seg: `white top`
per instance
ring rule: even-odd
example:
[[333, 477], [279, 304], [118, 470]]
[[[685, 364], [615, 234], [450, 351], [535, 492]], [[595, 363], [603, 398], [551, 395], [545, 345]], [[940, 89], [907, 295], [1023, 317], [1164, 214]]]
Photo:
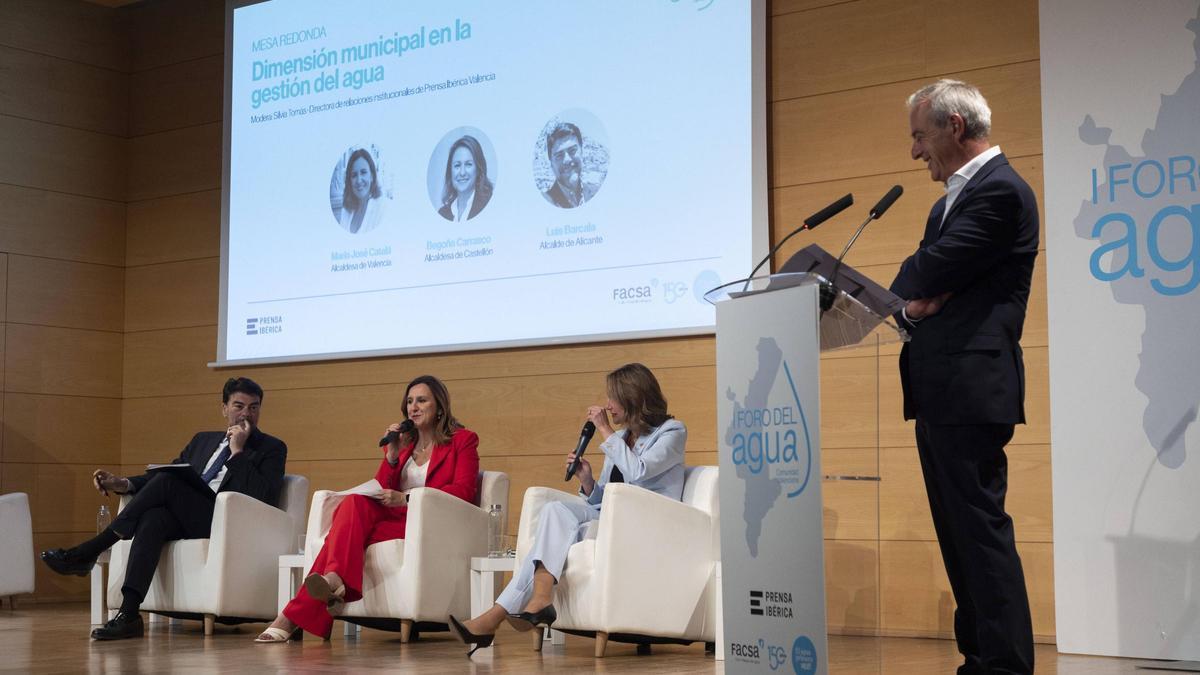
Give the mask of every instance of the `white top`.
[[940, 227], [966, 183], [989, 161], [1001, 153], [1000, 146], [992, 146], [967, 162], [946, 181], [945, 188], [947, 194]]
[[[204, 469], [201, 473], [201, 475], [209, 470], [223, 451], [229, 444], [229, 440], [227, 436], [217, 447], [206, 464]], [[214, 493], [218, 491], [228, 469], [227, 462], [208, 484]]]
[[459, 201], [458, 197], [451, 201], [449, 206], [454, 221], [459, 222], [463, 221], [467, 219], [473, 205], [475, 190], [472, 190], [464, 207], [460, 212], [458, 205]]
[[415, 488], [424, 487], [426, 481], [427, 471], [429, 464], [428, 460], [424, 465], [417, 466], [410, 455], [402, 470], [400, 486], [400, 490], [406, 493]]

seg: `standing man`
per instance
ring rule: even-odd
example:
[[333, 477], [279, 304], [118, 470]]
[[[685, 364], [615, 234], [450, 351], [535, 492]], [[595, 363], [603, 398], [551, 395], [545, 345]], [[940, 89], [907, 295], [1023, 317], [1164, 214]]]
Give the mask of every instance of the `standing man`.
[[166, 472], [149, 472], [126, 479], [98, 469], [93, 476], [93, 483], [100, 493], [134, 494], [133, 499], [121, 510], [111, 525], [95, 537], [69, 549], [55, 549], [42, 552], [41, 558], [55, 573], [86, 576], [100, 554], [121, 539], [133, 538], [123, 588], [123, 599], [118, 615], [90, 634], [94, 640], [112, 640], [143, 636], [144, 626], [138, 610], [151, 584], [164, 544], [171, 540], [209, 537], [217, 492], [237, 491], [275, 506], [283, 481], [287, 449], [283, 442], [257, 429], [263, 389], [249, 378], [230, 378], [222, 388], [222, 413], [229, 427], [222, 431], [198, 432], [172, 464], [189, 464], [200, 476], [200, 481], [191, 481]]
[[1038, 243], [1038, 211], [1034, 193], [1009, 164], [999, 147], [989, 146], [990, 110], [980, 91], [964, 82], [943, 79], [914, 93], [908, 100], [913, 160], [925, 160], [932, 180], [945, 183], [946, 195], [935, 203], [917, 251], [904, 262], [890, 290], [909, 301], [899, 317], [912, 336], [900, 353], [905, 419], [915, 419], [917, 445], [935, 530], [956, 603], [954, 624], [958, 648], [966, 660], [957, 673], [1032, 673], [1034, 655], [1030, 612], [1021, 563], [1016, 548], [1012, 519], [1005, 510], [1007, 459], [1004, 448], [1012, 437], [1015, 423], [1024, 423], [1024, 370], [1020, 342]]
[[575, 124], [564, 122], [558, 124], [547, 134], [546, 147], [550, 163], [555, 175], [555, 183], [542, 194], [551, 203], [561, 208], [568, 209], [578, 207], [592, 198], [598, 190], [598, 186], [584, 182], [582, 177], [583, 143], [581, 132]]

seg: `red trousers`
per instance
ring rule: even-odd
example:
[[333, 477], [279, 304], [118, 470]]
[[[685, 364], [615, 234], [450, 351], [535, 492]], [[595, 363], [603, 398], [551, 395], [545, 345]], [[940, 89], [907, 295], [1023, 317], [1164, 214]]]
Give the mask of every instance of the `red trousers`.
[[[384, 506], [375, 500], [361, 495], [351, 495], [343, 500], [334, 513], [329, 531], [322, 547], [308, 574], [337, 573], [345, 585], [345, 601], [352, 602], [361, 599], [363, 578], [365, 549], [373, 543], [405, 538], [407, 507], [392, 508]], [[324, 603], [314, 600], [303, 587], [282, 611], [285, 616], [306, 631], [327, 639], [332, 631], [333, 618]]]

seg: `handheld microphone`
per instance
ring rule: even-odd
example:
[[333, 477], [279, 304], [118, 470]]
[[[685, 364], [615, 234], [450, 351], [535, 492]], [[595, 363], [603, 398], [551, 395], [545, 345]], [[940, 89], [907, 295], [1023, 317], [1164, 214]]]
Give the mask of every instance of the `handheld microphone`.
[[863, 230], [870, 221], [881, 217], [903, 193], [903, 188], [899, 185], [894, 185], [876, 204], [869, 212], [868, 216], [858, 228], [843, 249], [835, 263], [828, 284], [822, 286], [820, 292], [820, 305], [822, 313], [830, 309], [836, 297], [836, 280], [844, 258]]
[[595, 431], [595, 425], [589, 420], [583, 425], [580, 437], [574, 452], [575, 458], [567, 470], [564, 481], [568, 481], [574, 476], [580, 465], [583, 454]]
[[384, 437], [380, 439], [379, 446], [383, 447], [391, 443], [398, 441], [401, 434], [406, 434], [411, 432], [415, 426], [411, 419], [406, 419], [401, 423], [399, 431], [389, 431]]
[[[805, 219], [800, 227], [795, 229], [774, 246], [764, 258], [754, 267], [749, 276], [751, 278], [778, 250], [784, 244], [793, 236], [804, 230], [811, 230], [830, 218], [851, 206], [854, 200], [852, 194], [849, 193]], [[747, 280], [746, 288], [749, 284], [749, 280]]]

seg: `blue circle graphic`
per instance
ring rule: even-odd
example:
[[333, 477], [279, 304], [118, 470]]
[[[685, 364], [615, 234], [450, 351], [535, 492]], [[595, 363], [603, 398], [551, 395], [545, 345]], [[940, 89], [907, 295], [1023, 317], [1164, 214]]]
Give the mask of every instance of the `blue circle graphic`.
[[793, 669], [797, 675], [804, 675], [817, 672], [818, 659], [814, 644], [808, 637], [802, 635], [797, 637], [793, 643], [791, 653]]

